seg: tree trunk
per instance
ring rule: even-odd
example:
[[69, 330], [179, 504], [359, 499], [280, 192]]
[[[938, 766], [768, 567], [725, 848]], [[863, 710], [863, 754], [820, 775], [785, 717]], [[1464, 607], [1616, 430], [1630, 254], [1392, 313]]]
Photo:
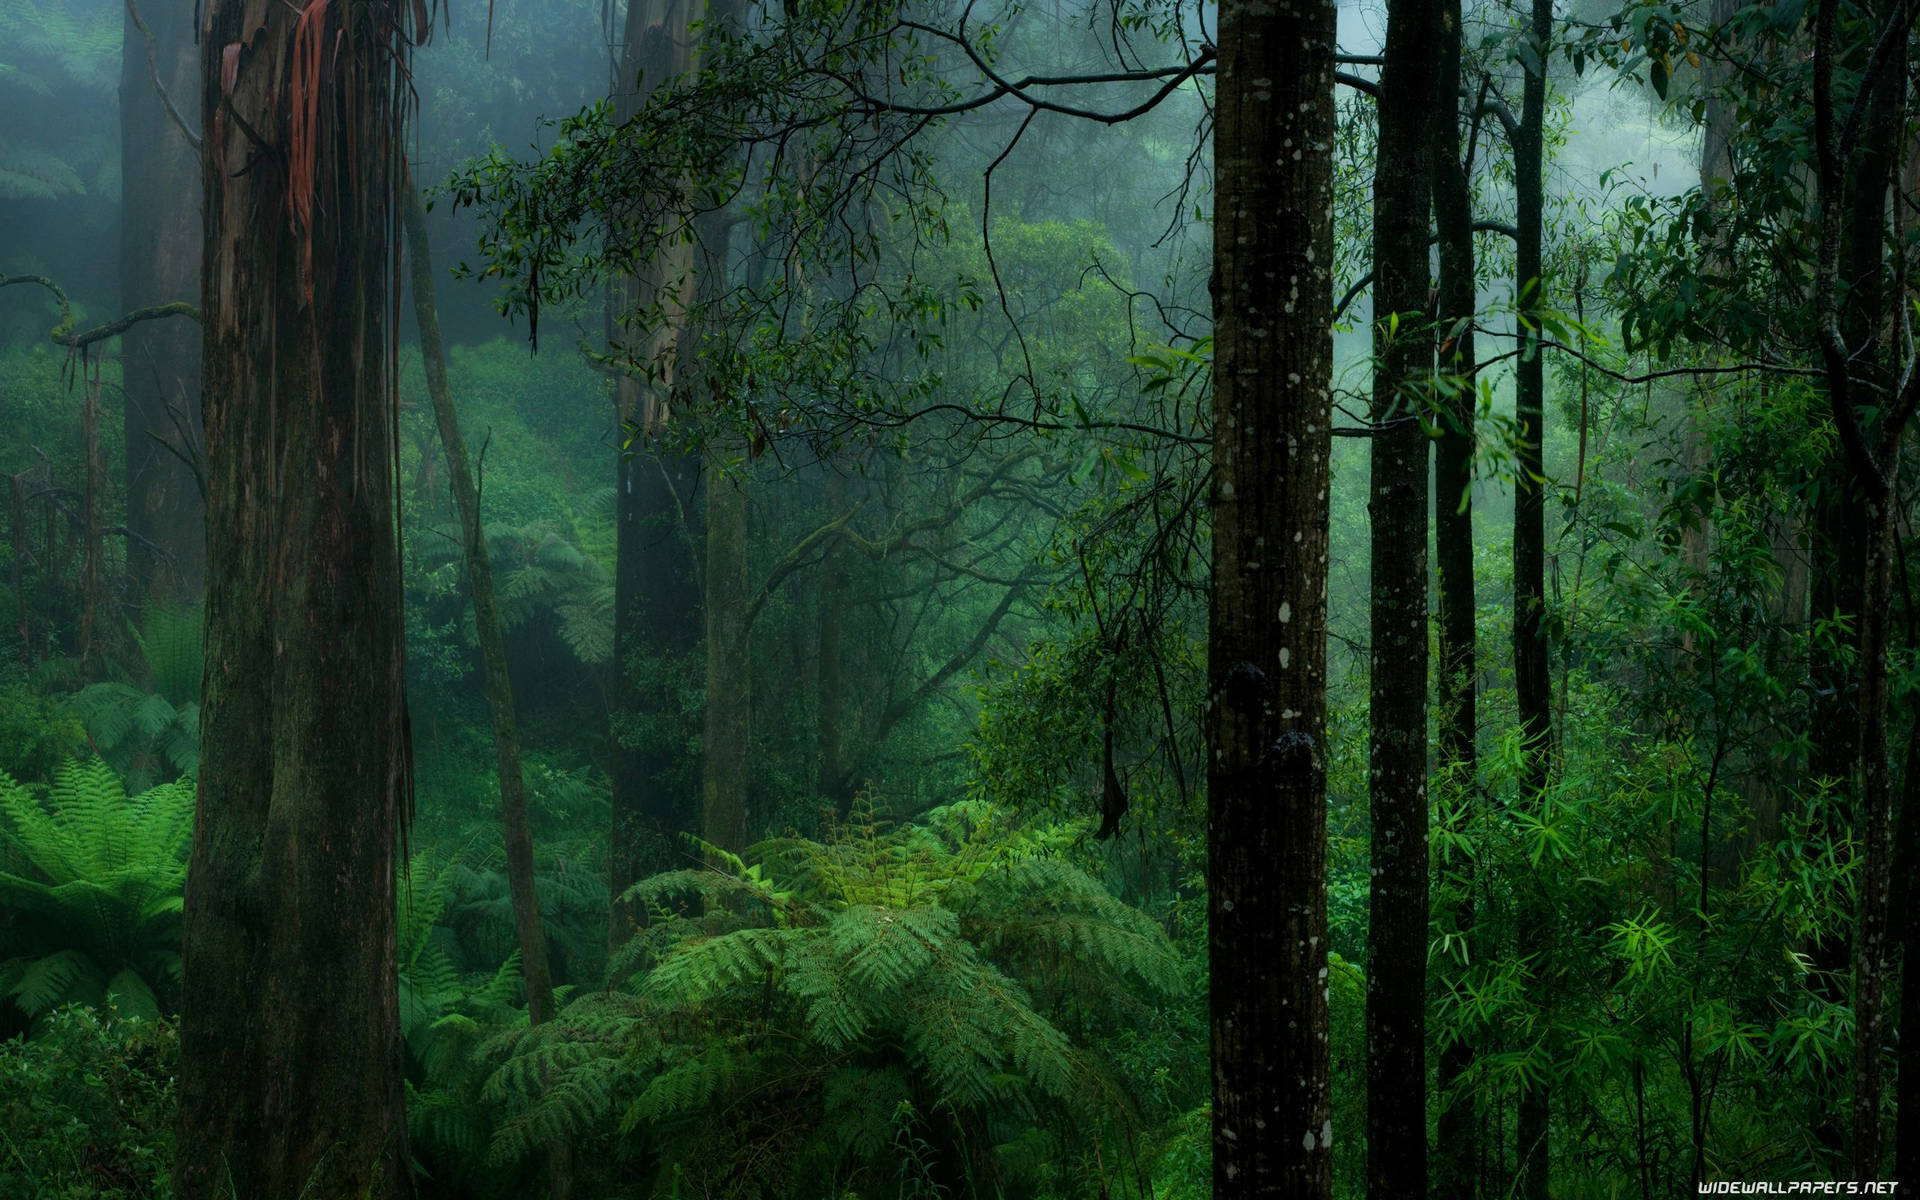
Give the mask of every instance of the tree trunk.
[[[1437, 730], [1443, 775], [1454, 794], [1473, 798], [1477, 788], [1477, 671], [1472, 496], [1477, 393], [1473, 377], [1477, 299], [1471, 192], [1458, 120], [1462, 31], [1459, 0], [1443, 0], [1438, 33], [1438, 69], [1433, 137], [1433, 204], [1439, 240], [1438, 310], [1441, 370], [1457, 376], [1456, 390], [1444, 402], [1446, 416], [1434, 452], [1434, 521], [1438, 584], [1438, 635]], [[1474, 1049], [1468, 1038], [1456, 1038], [1440, 1050], [1436, 1086], [1454, 1100], [1439, 1114], [1433, 1171], [1440, 1196], [1470, 1198], [1475, 1194], [1478, 1143], [1474, 1099], [1462, 1085], [1473, 1063]], [[1455, 867], [1463, 896], [1452, 915], [1454, 928], [1469, 935], [1475, 921], [1472, 863]]]
[[[1517, 710], [1526, 752], [1521, 788], [1521, 805], [1536, 811], [1544, 801], [1550, 775], [1551, 733], [1548, 647], [1545, 600], [1543, 445], [1544, 439], [1544, 373], [1536, 311], [1544, 307], [1543, 253], [1546, 66], [1551, 39], [1552, 0], [1533, 0], [1530, 31], [1536, 68], [1526, 70], [1519, 127], [1513, 139], [1517, 224], [1515, 285], [1520, 307], [1523, 351], [1516, 368], [1515, 405], [1518, 425], [1513, 546], [1513, 627]], [[1519, 1200], [1547, 1200], [1550, 1174], [1550, 1087], [1545, 1081], [1523, 1083], [1517, 1114]], [[1543, 1007], [1552, 987], [1548, 963], [1551, 926], [1536, 897], [1529, 902], [1537, 911], [1521, 917], [1520, 949], [1535, 974], [1535, 991]]]
[[[832, 802], [837, 814], [844, 818], [848, 811], [852, 789], [842, 759], [843, 668], [841, 642], [847, 583], [844, 546], [836, 537], [825, 548], [821, 563], [821, 578], [817, 626], [816, 725], [819, 765], [817, 789], [822, 799]], [[845, 480], [830, 463], [825, 489], [828, 513], [837, 514], [846, 510]]]
[[1213, 481], [1213, 581], [1209, 618], [1209, 947], [1214, 1191], [1222, 1197], [1325, 1198], [1331, 1190], [1325, 871], [1325, 663], [1330, 425], [1334, 5], [1326, 0], [1283, 6], [1227, 0], [1220, 7], [1215, 143]]
[[1892, 777], [1888, 761], [1888, 649], [1903, 427], [1912, 414], [1913, 392], [1904, 386], [1890, 401], [1880, 399], [1905, 372], [1890, 369], [1879, 344], [1889, 299], [1885, 273], [1887, 192], [1895, 180], [1906, 121], [1907, 38], [1905, 6], [1884, 1], [1869, 7], [1893, 48], [1876, 67], [1869, 60], [1878, 35], [1855, 42], [1846, 53], [1849, 68], [1880, 71], [1872, 83], [1863, 82], [1857, 146], [1846, 149], [1836, 135], [1834, 70], [1837, 15], [1835, 0], [1821, 0], [1815, 19], [1813, 61], [1819, 238], [1814, 312], [1832, 412], [1847, 466], [1842, 496], [1859, 495], [1864, 513], [1865, 558], [1837, 566], [1860, 573], [1856, 762], [1849, 765], [1858, 790], [1855, 833], [1860, 845], [1859, 910], [1853, 950], [1855, 1052], [1852, 1076], [1852, 1140], [1848, 1177], [1861, 1182], [1879, 1179], [1882, 1155], [1881, 1117], [1886, 985], [1890, 971]]
[[[1916, 962], [1920, 962], [1920, 717], [1916, 719], [1910, 728], [1903, 766], [1903, 782], [1894, 877], [1900, 881], [1900, 902], [1894, 910], [1899, 916], [1898, 932], [1903, 955], [1898, 1063], [1896, 1084], [1895, 1167], [1893, 1177], [1898, 1180], [1920, 1181], [1920, 987], [1914, 986]], [[1915, 1183], [1902, 1184], [1902, 1191], [1910, 1195], [1916, 1188]]]
[[716, 434], [709, 455], [707, 490], [706, 585], [706, 635], [707, 661], [702, 790], [703, 838], [719, 848], [738, 853], [747, 843], [746, 799], [750, 717], [750, 692], [747, 615], [750, 589], [747, 558], [748, 518], [746, 464], [725, 467], [731, 447], [743, 451], [737, 440]]
[[[409, 179], [405, 191], [403, 215], [412, 290], [428, 391], [447, 460], [449, 480], [460, 518], [496, 754], [507, 874], [530, 1025], [542, 1025], [554, 1016], [550, 967], [534, 877], [534, 862], [515, 705], [504, 645], [503, 624], [494, 588], [477, 489], [451, 397], [440, 330], [424, 208]], [[553, 1200], [564, 1200], [571, 1192], [571, 1149], [563, 1138], [547, 1144], [550, 1190]]]
[[410, 8], [375, 0], [315, 0], [306, 7], [210, 0], [204, 30], [206, 256], [203, 276], [208, 579], [198, 815], [185, 899], [177, 1183], [182, 1198], [400, 1197], [410, 1192], [396, 990], [395, 861], [411, 798], [398, 544], [395, 533], [390, 250], [402, 128], [395, 78], [404, 74]]
[[1378, 133], [1374, 193], [1374, 365], [1372, 402], [1370, 734], [1371, 871], [1366, 996], [1367, 1082], [1367, 1188], [1374, 1200], [1425, 1196], [1427, 1189], [1425, 1018], [1428, 926], [1427, 747], [1428, 611], [1428, 438], [1423, 423], [1433, 359], [1428, 240], [1432, 179], [1430, 137], [1435, 99], [1438, 0], [1391, 0], [1378, 100]]
[[[698, 458], [664, 447], [673, 372], [649, 381], [631, 369], [615, 375], [615, 400], [621, 447], [616, 462], [615, 650], [609, 690], [612, 812], [610, 835], [610, 946], [617, 950], [640, 924], [645, 914], [621, 897], [637, 881], [687, 862], [681, 835], [698, 831], [699, 817], [684, 739], [667, 733], [682, 718], [674, 668], [696, 650], [701, 631], [698, 556], [687, 522], [693, 507]], [[636, 0], [628, 6], [620, 71], [613, 88], [616, 116], [625, 121], [638, 111], [652, 87], [688, 69], [690, 7], [661, 0]], [[618, 316], [660, 302], [661, 291], [686, 272], [684, 255], [661, 250], [660, 258], [613, 290]], [[678, 341], [678, 332], [669, 328], [648, 334], [637, 352], [645, 363], [659, 361]], [[641, 674], [643, 660], [652, 660], [653, 669]]]
[[[196, 301], [200, 293], [203, 213], [199, 155], [181, 124], [196, 128], [200, 120], [199, 62], [191, 4], [129, 2], [123, 45], [121, 96], [122, 190], [128, 201], [121, 208], [121, 311], [176, 301]], [[136, 604], [156, 600], [197, 604], [204, 584], [204, 497], [189, 461], [200, 452], [200, 332], [180, 322], [139, 322], [122, 334], [128, 570]]]

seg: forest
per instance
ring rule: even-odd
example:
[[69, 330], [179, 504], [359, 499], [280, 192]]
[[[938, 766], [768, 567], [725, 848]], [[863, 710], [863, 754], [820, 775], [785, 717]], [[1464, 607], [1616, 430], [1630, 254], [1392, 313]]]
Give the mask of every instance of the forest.
[[1920, 1190], [1920, 933], [1920, 615], [1912, 454], [1920, 395], [1920, 0], [244, 0], [0, 0], [0, 1200], [1193, 1200], [1646, 1200], [1707, 1194], [1896, 1195]]

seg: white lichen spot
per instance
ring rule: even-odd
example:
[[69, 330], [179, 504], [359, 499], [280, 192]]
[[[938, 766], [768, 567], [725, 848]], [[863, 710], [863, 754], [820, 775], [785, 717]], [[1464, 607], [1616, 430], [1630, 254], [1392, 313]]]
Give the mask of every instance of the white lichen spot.
[[[1283, 600], [1280, 606], [1278, 616], [1279, 621], [1284, 624], [1290, 621], [1292, 613], [1290, 603]], [[1299, 541], [1299, 532], [1296, 530], [1295, 541]]]
[[1314, 1151], [1315, 1145], [1315, 1133], [1311, 1130], [1307, 1130], [1304, 1135], [1303, 1142], [1304, 1149], [1308, 1152]]

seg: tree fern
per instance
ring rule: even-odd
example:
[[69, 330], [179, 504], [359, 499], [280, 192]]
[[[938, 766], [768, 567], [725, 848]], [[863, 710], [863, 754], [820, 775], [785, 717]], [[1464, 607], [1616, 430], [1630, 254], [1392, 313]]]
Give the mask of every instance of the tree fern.
[[136, 1015], [157, 1016], [178, 982], [181, 898], [194, 803], [192, 781], [175, 781], [128, 799], [110, 768], [97, 763], [65, 766], [44, 798], [0, 773], [0, 907], [17, 914], [0, 943], [0, 992], [34, 1018], [67, 1001], [115, 1002]]
[[66, 699], [67, 708], [82, 721], [95, 748], [136, 791], [197, 770], [199, 739], [199, 710], [197, 699], [184, 701], [177, 706], [164, 694], [145, 692], [126, 683], [108, 681], [91, 684]]
[[[1046, 999], [1096, 986], [1146, 997], [1171, 995], [1182, 983], [1174, 955], [1157, 923], [1111, 898], [1091, 877], [1047, 853], [1059, 845], [1054, 833], [1014, 830], [982, 805], [896, 829], [865, 818], [826, 843], [786, 838], [743, 858], [702, 848], [719, 869], [677, 871], [641, 882], [626, 894], [647, 906], [651, 919], [614, 977], [639, 968], [628, 989], [588, 993], [546, 1027], [507, 1031], [480, 1050], [496, 1059], [483, 1096], [506, 1113], [490, 1148], [494, 1162], [518, 1163], [556, 1135], [575, 1141], [641, 1139], [650, 1161], [717, 1195], [821, 1195], [829, 1188], [897, 1189], [900, 1109], [939, 1116], [914, 1136], [953, 1139], [960, 1129], [1014, 1133], [1016, 1116], [1084, 1134], [1127, 1125], [1132, 1109], [1123, 1088], [1050, 1012]], [[922, 1142], [926, 1154], [968, 1162], [957, 1145]], [[786, 1164], [783, 1178], [756, 1174], [770, 1160]]]

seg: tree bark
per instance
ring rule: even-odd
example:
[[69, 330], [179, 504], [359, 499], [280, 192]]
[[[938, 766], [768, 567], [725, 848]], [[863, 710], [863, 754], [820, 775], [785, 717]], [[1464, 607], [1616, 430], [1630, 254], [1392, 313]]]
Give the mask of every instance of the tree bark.
[[[121, 88], [122, 193], [130, 199], [121, 208], [121, 310], [129, 313], [150, 305], [199, 299], [203, 214], [199, 154], [180, 123], [199, 124], [199, 60], [191, 4], [127, 1]], [[123, 332], [124, 450], [129, 572], [135, 602], [198, 603], [204, 583], [204, 498], [189, 461], [200, 452], [200, 332], [179, 322], [141, 322]]]
[[315, 0], [304, 9], [249, 0], [211, 0], [205, 16], [202, 90], [207, 253], [203, 272], [208, 586], [198, 813], [185, 901], [176, 1183], [182, 1198], [398, 1197], [410, 1193], [395, 974], [396, 852], [411, 801], [398, 545], [395, 532], [390, 249], [403, 123], [395, 92], [410, 42], [427, 34], [407, 27], [409, 8], [377, 0]]
[[[693, 798], [692, 764], [683, 750], [684, 739], [666, 736], [663, 728], [680, 720], [681, 706], [672, 668], [696, 650], [702, 631], [698, 553], [687, 519], [693, 512], [698, 459], [665, 445], [673, 376], [670, 368], [651, 380], [630, 369], [615, 375], [615, 403], [621, 446], [616, 462], [615, 654], [609, 689], [612, 814], [610, 834], [610, 947], [621, 947], [645, 916], [621, 896], [637, 881], [687, 862], [681, 835], [698, 831], [700, 815]], [[625, 121], [638, 112], [652, 88], [690, 66], [690, 7], [663, 0], [637, 0], [628, 6], [621, 63], [613, 88], [616, 116]], [[613, 290], [617, 317], [659, 302], [686, 270], [686, 255], [662, 249], [654, 260]], [[643, 363], [661, 362], [679, 339], [676, 329], [652, 331], [636, 349]], [[644, 681], [637, 672], [645, 658], [659, 666]]]
[[[1442, 0], [1437, 46], [1436, 122], [1432, 138], [1434, 211], [1439, 243], [1438, 311], [1441, 370], [1457, 376], [1456, 390], [1443, 400], [1444, 422], [1434, 450], [1434, 521], [1438, 584], [1438, 631], [1437, 732], [1443, 775], [1453, 793], [1471, 798], [1477, 794], [1477, 668], [1472, 497], [1477, 392], [1474, 379], [1477, 296], [1471, 191], [1459, 123], [1462, 30], [1460, 0]], [[1439, 1115], [1433, 1172], [1440, 1196], [1470, 1198], [1475, 1194], [1478, 1141], [1474, 1099], [1462, 1086], [1473, 1064], [1473, 1044], [1458, 1037], [1442, 1048], [1437, 1066], [1437, 1088], [1454, 1099]], [[1452, 917], [1454, 928], [1469, 936], [1475, 922], [1471, 862], [1456, 870], [1465, 885]]]
[[[822, 556], [819, 607], [817, 617], [816, 738], [819, 761], [817, 789], [822, 799], [832, 802], [837, 814], [845, 818], [852, 796], [851, 782], [842, 760], [843, 667], [841, 646], [847, 579], [844, 548], [838, 536], [827, 543]], [[846, 511], [845, 480], [830, 463], [825, 488], [828, 513], [836, 514]]]
[[[507, 877], [530, 1025], [551, 1021], [554, 1011], [550, 968], [534, 874], [534, 861], [515, 704], [504, 644], [503, 624], [496, 596], [477, 489], [451, 397], [440, 330], [424, 208], [409, 179], [405, 191], [403, 218], [411, 283], [427, 388], [448, 464], [449, 481], [459, 515], [496, 754]], [[571, 1149], [563, 1138], [547, 1143], [551, 1200], [562, 1200], [571, 1194]]]
[[1222, 1197], [1324, 1198], [1332, 1189], [1327, 1024], [1325, 653], [1330, 431], [1334, 5], [1326, 0], [1284, 5], [1225, 0], [1220, 7], [1215, 142], [1213, 481], [1213, 581], [1209, 617], [1209, 949], [1214, 1191]]
[[[747, 844], [747, 763], [750, 733], [750, 688], [747, 615], [750, 589], [747, 558], [748, 514], [745, 448], [735, 439], [716, 435], [709, 452], [706, 553], [706, 636], [707, 660], [702, 787], [703, 838], [713, 845], [738, 854]], [[740, 462], [727, 467], [728, 448], [740, 450]]]
[[[1883, 1156], [1881, 1113], [1887, 1024], [1885, 994], [1891, 963], [1892, 774], [1888, 758], [1888, 654], [1903, 429], [1913, 413], [1914, 391], [1904, 378], [1912, 363], [1887, 363], [1880, 342], [1887, 305], [1907, 303], [1885, 280], [1887, 191], [1896, 179], [1906, 119], [1909, 17], [1904, 3], [1873, 3], [1874, 35], [1849, 46], [1846, 66], [1875, 78], [1860, 81], [1858, 144], [1846, 148], [1837, 136], [1835, 83], [1837, 10], [1834, 0], [1822, 0], [1816, 11], [1813, 56], [1818, 215], [1815, 315], [1832, 414], [1847, 468], [1842, 495], [1858, 496], [1864, 515], [1864, 560], [1837, 565], [1860, 573], [1856, 762], [1847, 765], [1858, 790], [1855, 832], [1860, 844], [1859, 909], [1853, 948], [1855, 1040], [1852, 1079], [1850, 1179], [1877, 1181]], [[1876, 66], [1869, 52], [1882, 35], [1892, 51]], [[1896, 378], [1904, 385], [1884, 400]]]
[[[1516, 368], [1515, 405], [1518, 426], [1513, 547], [1513, 628], [1517, 710], [1525, 749], [1520, 803], [1536, 811], [1544, 802], [1550, 776], [1551, 724], [1545, 585], [1543, 445], [1544, 437], [1544, 371], [1537, 314], [1544, 306], [1543, 242], [1546, 69], [1552, 34], [1552, 0], [1533, 0], [1529, 33], [1536, 67], [1526, 69], [1519, 126], [1513, 139], [1517, 225], [1515, 287], [1521, 319], [1523, 352]], [[1516, 1121], [1520, 1200], [1547, 1200], [1550, 1174], [1550, 1085], [1542, 1080], [1522, 1084]], [[1521, 917], [1520, 948], [1535, 976], [1536, 994], [1551, 992], [1549, 927], [1534, 898], [1535, 913]]]
[[1426, 1196], [1427, 1186], [1425, 1011], [1428, 925], [1427, 748], [1428, 606], [1428, 437], [1423, 424], [1433, 360], [1428, 234], [1432, 187], [1431, 133], [1437, 76], [1438, 0], [1391, 0], [1383, 68], [1377, 98], [1378, 134], [1374, 181], [1372, 471], [1369, 505], [1371, 540], [1370, 797], [1372, 862], [1366, 987], [1368, 1195], [1377, 1199]]

